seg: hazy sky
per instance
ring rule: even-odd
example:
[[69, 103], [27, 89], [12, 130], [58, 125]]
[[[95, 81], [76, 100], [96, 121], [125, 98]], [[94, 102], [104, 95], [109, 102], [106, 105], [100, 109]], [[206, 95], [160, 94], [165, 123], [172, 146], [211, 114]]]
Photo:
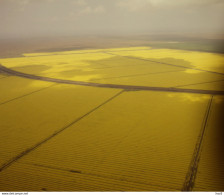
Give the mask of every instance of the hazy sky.
[[224, 27], [223, 23], [224, 15], [224, 0], [0, 0], [0, 34], [1, 38], [8, 36], [33, 36], [56, 35], [89, 34], [109, 34], [142, 33], [165, 32], [201, 32], [224, 33]]

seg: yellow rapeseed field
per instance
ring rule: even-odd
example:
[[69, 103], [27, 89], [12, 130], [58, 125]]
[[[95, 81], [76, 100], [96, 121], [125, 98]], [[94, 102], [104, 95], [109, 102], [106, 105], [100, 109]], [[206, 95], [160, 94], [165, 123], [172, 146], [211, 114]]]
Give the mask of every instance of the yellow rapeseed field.
[[[13, 75], [1, 73], [0, 81], [0, 191], [181, 191], [187, 182], [190, 174], [194, 175], [190, 181], [194, 183], [193, 188], [188, 190], [203, 191], [223, 190], [223, 171], [224, 163], [223, 158], [219, 157], [222, 149], [223, 127], [221, 116], [224, 100], [222, 95], [165, 92], [127, 89], [113, 89], [106, 86], [102, 87], [81, 86], [76, 84], [49, 82], [42, 80], [24, 78], [20, 75]], [[75, 81], [83, 81], [91, 83], [112, 84], [186, 89], [223, 90], [224, 78], [224, 55], [211, 53], [166, 49], [156, 49], [149, 47], [118, 48], [37, 53], [28, 53], [20, 57], [0, 59], [0, 64], [7, 68], [18, 72], [50, 78]], [[198, 172], [193, 171], [192, 167], [198, 168]]]
[[[103, 83], [150, 86], [159, 86], [174, 87], [191, 86], [193, 84], [192, 88], [200, 89], [202, 83], [211, 82], [215, 82], [215, 84], [202, 85], [204, 89], [211, 89], [217, 85], [219, 89], [224, 84], [219, 82], [219, 81], [224, 79], [223, 74], [224, 67], [223, 69], [224, 54], [219, 54], [167, 49], [153, 49], [149, 47], [131, 47], [129, 48], [124, 48], [99, 50], [88, 50], [56, 52], [40, 53], [34, 53], [24, 54], [25, 57], [0, 59], [0, 63], [5, 66], [21, 72], [33, 74], [42, 76], [79, 81], [83, 81]], [[199, 86], [196, 85], [198, 82]]]

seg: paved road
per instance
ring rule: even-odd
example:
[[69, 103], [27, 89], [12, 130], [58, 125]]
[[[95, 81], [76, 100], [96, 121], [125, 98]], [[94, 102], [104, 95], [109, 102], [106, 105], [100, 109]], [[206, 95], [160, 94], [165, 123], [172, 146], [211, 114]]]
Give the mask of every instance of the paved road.
[[8, 68], [0, 64], [0, 73], [8, 74], [9, 75], [21, 77], [36, 80], [40, 80], [49, 82], [60, 83], [76, 85], [89, 86], [107, 88], [113, 88], [127, 90], [136, 90], [155, 91], [171, 92], [188, 93], [205, 94], [218, 95], [224, 95], [224, 91], [209, 90], [193, 89], [186, 89], [167, 87], [157, 87], [143, 86], [127, 85], [107, 84], [97, 83], [78, 81], [67, 80], [54, 78], [45, 77], [29, 74], [16, 71]]

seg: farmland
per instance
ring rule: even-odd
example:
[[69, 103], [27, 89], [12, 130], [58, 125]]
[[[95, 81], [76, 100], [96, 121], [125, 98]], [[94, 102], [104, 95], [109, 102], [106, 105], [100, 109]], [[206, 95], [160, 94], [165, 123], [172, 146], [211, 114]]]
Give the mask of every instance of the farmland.
[[222, 157], [223, 139], [223, 123], [221, 118], [224, 101], [224, 54], [207, 52], [164, 48], [158, 48], [147, 46], [104, 48], [78, 50], [25, 53], [21, 56], [0, 58], [0, 129], [1, 133], [0, 142], [0, 191], [182, 191], [223, 191], [224, 173], [224, 161]]

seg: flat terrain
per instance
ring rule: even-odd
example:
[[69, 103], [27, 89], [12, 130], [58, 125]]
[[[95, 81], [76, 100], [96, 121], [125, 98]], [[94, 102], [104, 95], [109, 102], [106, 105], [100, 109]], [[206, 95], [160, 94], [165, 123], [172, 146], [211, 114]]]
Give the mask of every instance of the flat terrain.
[[223, 129], [222, 114], [224, 103], [224, 54], [199, 51], [195, 51], [144, 46], [128, 47], [59, 51], [28, 53], [13, 58], [5, 56], [0, 59], [0, 129], [1, 133], [0, 142], [0, 191], [182, 191], [224, 191], [224, 159], [222, 154], [223, 142]]

